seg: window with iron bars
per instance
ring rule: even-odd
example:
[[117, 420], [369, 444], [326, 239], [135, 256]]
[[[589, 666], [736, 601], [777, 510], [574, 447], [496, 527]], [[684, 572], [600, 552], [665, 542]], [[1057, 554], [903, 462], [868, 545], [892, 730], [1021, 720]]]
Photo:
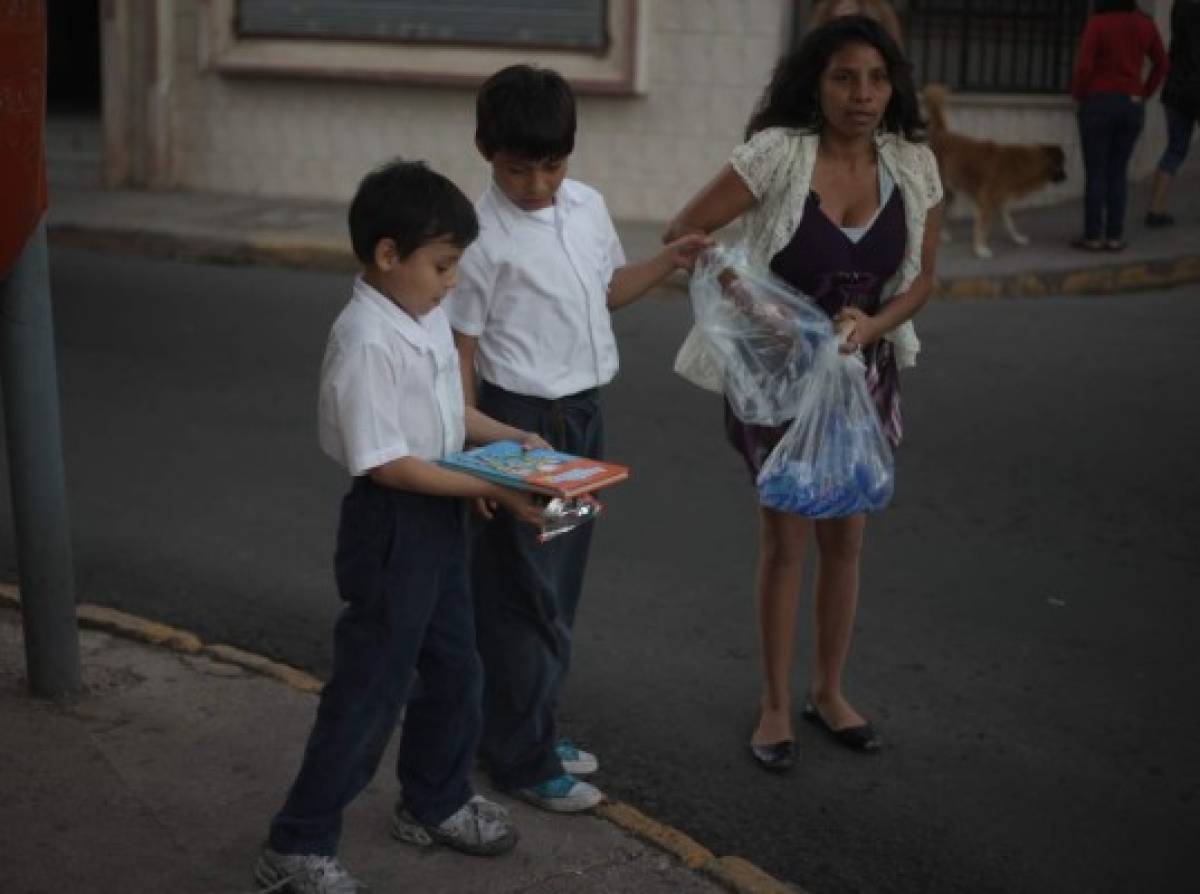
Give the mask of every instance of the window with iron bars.
[[1088, 13], [1089, 0], [907, 0], [906, 46], [918, 83], [941, 82], [958, 91], [982, 93], [1054, 94], [1068, 92], [1076, 48]]

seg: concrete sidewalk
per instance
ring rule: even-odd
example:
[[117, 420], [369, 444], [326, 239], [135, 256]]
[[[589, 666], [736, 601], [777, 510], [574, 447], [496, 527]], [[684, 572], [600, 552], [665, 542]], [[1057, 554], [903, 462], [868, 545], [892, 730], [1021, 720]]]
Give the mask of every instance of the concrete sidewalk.
[[[51, 243], [223, 263], [268, 263], [320, 269], [355, 269], [346, 231], [346, 206], [334, 203], [199, 193], [110, 190], [51, 184], [49, 228]], [[968, 248], [970, 222], [956, 219], [949, 224], [954, 240], [940, 248], [938, 266], [938, 294], [949, 299], [1109, 292], [1160, 287], [1200, 281], [1200, 203], [1187, 199], [1200, 193], [1200, 174], [1183, 170], [1175, 185], [1173, 211], [1178, 222], [1174, 227], [1148, 231], [1142, 224], [1149, 188], [1145, 181], [1131, 188], [1127, 226], [1128, 249], [1120, 253], [1082, 252], [1067, 245], [1082, 229], [1082, 213], [1080, 201], [1016, 211], [1013, 218], [1032, 242], [1023, 248], [1012, 244], [998, 221], [989, 242], [996, 256], [986, 260], [976, 259]], [[660, 223], [617, 222], [628, 258], [643, 258], [657, 249], [662, 228]]]
[[[162, 891], [177, 894], [236, 894], [253, 891], [252, 869], [270, 817], [278, 807], [296, 769], [315, 710], [317, 681], [298, 671], [228, 647], [203, 645], [193, 635], [91, 605], [79, 607], [85, 694], [66, 705], [34, 700], [26, 691], [19, 601], [13, 587], [0, 586], [0, 810], [5, 842], [1, 889], [7, 894], [65, 891], [99, 894]], [[796, 891], [737, 858], [718, 858], [687, 837], [619, 803], [605, 803], [593, 815], [555, 816], [496, 795], [514, 811], [522, 837], [514, 853], [496, 859], [467, 857], [445, 849], [419, 850], [392, 840], [387, 826], [394, 795], [394, 742], [375, 780], [347, 813], [342, 856], [353, 873], [377, 892], [419, 892], [423, 894], [601, 892], [712, 894], [724, 890], [778, 894]]]

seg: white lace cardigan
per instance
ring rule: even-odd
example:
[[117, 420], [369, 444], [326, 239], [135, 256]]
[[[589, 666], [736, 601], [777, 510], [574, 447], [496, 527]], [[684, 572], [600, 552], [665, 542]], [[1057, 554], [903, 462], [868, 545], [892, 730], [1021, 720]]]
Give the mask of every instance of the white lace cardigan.
[[[733, 150], [731, 165], [759, 202], [744, 215], [742, 243], [752, 264], [766, 270], [771, 259], [789, 242], [801, 219], [809, 193], [819, 136], [812, 131], [786, 128], [767, 128]], [[935, 158], [927, 145], [910, 142], [894, 134], [884, 133], [876, 137], [878, 158], [887, 168], [900, 191], [905, 209], [906, 249], [899, 271], [883, 286], [883, 301], [909, 288], [921, 271], [921, 252], [927, 211], [941, 200], [943, 193]], [[716, 392], [722, 391], [723, 372], [718, 355], [697, 327], [693, 327], [675, 359], [675, 371], [693, 383]], [[914, 366], [920, 345], [911, 321], [906, 321], [884, 336], [893, 342], [899, 368]]]

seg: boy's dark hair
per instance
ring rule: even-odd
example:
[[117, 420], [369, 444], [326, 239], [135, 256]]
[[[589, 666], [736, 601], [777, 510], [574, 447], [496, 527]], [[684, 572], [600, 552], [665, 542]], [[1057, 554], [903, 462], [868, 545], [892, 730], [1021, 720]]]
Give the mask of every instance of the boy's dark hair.
[[816, 131], [820, 129], [822, 121], [818, 91], [822, 75], [832, 56], [844, 46], [855, 43], [873, 46], [884, 59], [893, 92], [883, 115], [882, 129], [914, 141], [922, 139], [925, 125], [921, 117], [910, 65], [900, 48], [879, 22], [864, 15], [838, 16], [809, 32], [798, 46], [780, 60], [747, 126], [746, 139], [769, 127], [807, 128]]
[[478, 236], [478, 221], [472, 204], [452, 181], [428, 167], [424, 162], [395, 159], [371, 171], [361, 180], [349, 209], [349, 227], [352, 246], [359, 261], [365, 265], [373, 265], [376, 246], [381, 239], [391, 238], [394, 242], [402, 260], [426, 243], [447, 237], [454, 245], [464, 248]]
[[498, 150], [531, 160], [555, 159], [565, 157], [573, 151], [576, 127], [576, 111], [574, 94], [565, 79], [553, 70], [521, 64], [507, 67], [493, 74], [479, 89], [476, 102], [476, 140], [485, 157], [490, 159]]

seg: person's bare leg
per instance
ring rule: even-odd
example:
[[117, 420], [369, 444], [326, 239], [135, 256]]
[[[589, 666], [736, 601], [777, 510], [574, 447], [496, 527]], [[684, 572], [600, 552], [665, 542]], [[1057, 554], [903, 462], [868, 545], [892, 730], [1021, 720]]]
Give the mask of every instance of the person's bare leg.
[[759, 721], [751, 738], [752, 744], [765, 745], [792, 739], [790, 676], [794, 652], [796, 616], [805, 546], [811, 522], [804, 518], [760, 507], [759, 549], [755, 587], [755, 602], [759, 633], [763, 682]]
[[1156, 214], [1165, 214], [1167, 210], [1167, 200], [1172, 179], [1172, 175], [1156, 168], [1153, 182], [1149, 209], [1149, 213]]
[[850, 517], [817, 522], [815, 526], [818, 556], [814, 605], [814, 644], [809, 695], [825, 722], [834, 730], [862, 725], [866, 721], [845, 699], [842, 690], [842, 677], [852, 635], [859, 590], [859, 565], [865, 525], [865, 514]]

